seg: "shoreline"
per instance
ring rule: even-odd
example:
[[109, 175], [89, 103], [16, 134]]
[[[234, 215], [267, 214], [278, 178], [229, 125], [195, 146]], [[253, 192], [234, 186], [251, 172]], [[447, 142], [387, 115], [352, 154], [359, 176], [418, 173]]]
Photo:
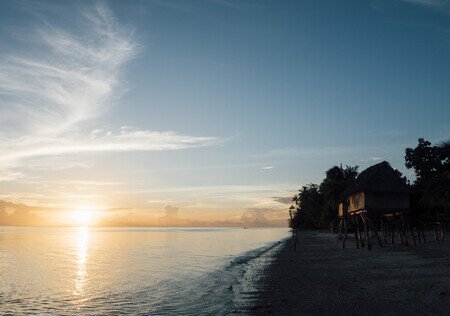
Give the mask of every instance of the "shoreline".
[[233, 293], [233, 307], [227, 311], [234, 315], [247, 315], [249, 309], [258, 298], [260, 293], [259, 286], [260, 282], [264, 276], [267, 269], [272, 264], [278, 253], [284, 246], [284, 245], [291, 237], [286, 237], [281, 240], [272, 242], [265, 246], [250, 251], [235, 258], [226, 269], [232, 270], [234, 266], [238, 270], [235, 274], [235, 282], [231, 286]]
[[434, 241], [409, 247], [398, 245], [387, 245], [381, 248], [375, 247], [370, 251], [365, 248], [357, 250], [352, 239], [343, 250], [337, 240], [337, 236], [329, 233], [310, 231], [299, 231], [297, 251], [294, 251], [289, 242], [285, 242], [283, 246], [259, 283], [259, 296], [248, 312], [252, 315], [310, 315], [325, 314], [332, 315], [355, 314], [372, 315], [387, 314], [392, 315], [404, 314], [447, 315], [450, 308], [450, 243], [438, 244]]

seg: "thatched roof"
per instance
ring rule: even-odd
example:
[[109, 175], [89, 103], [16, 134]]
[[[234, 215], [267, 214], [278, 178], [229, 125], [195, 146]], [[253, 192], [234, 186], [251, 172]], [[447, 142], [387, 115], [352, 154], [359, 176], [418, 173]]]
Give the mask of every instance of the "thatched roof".
[[366, 169], [358, 176], [353, 184], [349, 189], [345, 191], [343, 195], [347, 196], [357, 192], [403, 192], [409, 192], [408, 186], [406, 185], [399, 172], [393, 169], [388, 162], [384, 161]]

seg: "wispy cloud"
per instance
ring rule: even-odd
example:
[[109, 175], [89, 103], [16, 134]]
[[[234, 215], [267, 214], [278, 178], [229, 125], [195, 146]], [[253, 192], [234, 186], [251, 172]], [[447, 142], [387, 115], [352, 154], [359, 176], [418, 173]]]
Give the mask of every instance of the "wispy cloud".
[[146, 130], [133, 130], [128, 128], [122, 130], [118, 133], [106, 132], [100, 135], [97, 133], [88, 137], [54, 137], [44, 136], [40, 137], [32, 136], [27, 136], [16, 138], [0, 138], [0, 147], [5, 154], [0, 157], [0, 162], [13, 166], [22, 159], [43, 156], [53, 156], [67, 154], [92, 152], [112, 152], [135, 151], [150, 151], [175, 150], [210, 145], [220, 141], [213, 137], [201, 137], [182, 135], [172, 132], [158, 132]]
[[[403, 2], [409, 3], [413, 5], [421, 6], [421, 7], [436, 11], [437, 12], [442, 13], [447, 15], [450, 14], [450, 0], [400, 0]], [[437, 28], [434, 26], [431, 28], [439, 30], [437, 31], [443, 31], [448, 34], [448, 30], [440, 28]], [[427, 27], [430, 28], [432, 27]]]
[[372, 156], [368, 158], [362, 158], [358, 160], [361, 162], [378, 162], [382, 160], [388, 160], [390, 157], [389, 156], [385, 157]]
[[293, 196], [290, 196], [286, 197], [273, 197], [274, 201], [278, 202], [282, 204], [290, 205], [293, 204], [292, 197], [293, 199]]
[[1, 171], [0, 169], [0, 181], [9, 181], [16, 180], [23, 177], [24, 176], [21, 172], [7, 171]]
[[37, 29], [32, 39], [27, 42], [26, 52], [0, 57], [0, 93], [2, 97], [1, 113], [2, 120], [10, 121], [38, 133], [61, 133], [82, 121], [94, 118], [101, 114], [117, 93], [113, 93], [117, 88], [120, 92], [119, 79], [120, 71], [124, 64], [136, 55], [139, 49], [138, 45], [133, 41], [132, 31], [121, 26], [105, 5], [98, 5], [82, 12], [82, 23], [78, 26], [80, 31], [76, 33], [71, 33], [59, 27], [48, 24]]
[[[121, 25], [105, 4], [99, 4], [80, 11], [81, 18], [78, 26], [56, 26], [45, 21], [25, 43], [26, 49], [7, 55], [0, 56], [0, 149], [2, 153], [0, 160], [0, 168], [17, 167], [24, 158], [66, 155], [75, 153], [150, 150], [173, 150], [217, 144], [218, 138], [182, 135], [172, 131], [154, 131], [146, 129], [135, 129], [123, 127], [118, 131], [87, 130], [87, 121], [94, 124], [92, 120], [103, 115], [126, 89], [121, 79], [122, 70], [127, 63], [138, 54], [140, 47], [135, 41], [132, 29]], [[3, 173], [3, 179], [12, 179], [13, 173]], [[76, 31], [67, 31], [69, 28]]]
[[444, 7], [450, 5], [450, 1], [448, 0], [402, 0], [400, 1], [406, 2], [423, 5], [427, 6], [438, 7]]
[[231, 9], [240, 10], [246, 10], [263, 9], [270, 8], [270, 5], [261, 1], [250, 1], [228, 0], [209, 0], [209, 2], [217, 4]]
[[284, 209], [272, 208], [265, 208], [253, 207], [251, 208], [247, 208], [245, 212], [240, 217], [241, 221], [244, 225], [251, 226], [286, 226], [287, 222], [286, 215], [287, 211], [283, 208]]
[[[253, 158], [279, 158], [286, 157], [309, 156], [325, 156], [349, 153], [361, 150], [362, 147], [352, 147], [348, 146], [332, 147], [323, 147], [315, 147], [293, 148], [280, 148], [271, 150], [260, 154], [252, 155]], [[372, 147], [366, 147], [369, 148], [374, 148]]]

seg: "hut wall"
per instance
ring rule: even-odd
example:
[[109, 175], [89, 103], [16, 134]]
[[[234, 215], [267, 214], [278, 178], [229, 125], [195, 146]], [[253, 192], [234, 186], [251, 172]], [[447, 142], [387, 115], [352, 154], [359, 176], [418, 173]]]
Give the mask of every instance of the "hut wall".
[[343, 203], [339, 203], [338, 208], [338, 217], [341, 217], [339, 218], [343, 217], [344, 213], [344, 205]]
[[364, 192], [358, 192], [360, 193], [356, 193], [349, 196], [349, 201], [348, 212], [352, 212], [360, 210], [365, 209], [365, 196]]
[[409, 209], [409, 202], [410, 204], [409, 194], [405, 193], [365, 193], [365, 201], [367, 209], [374, 209], [386, 212], [394, 210], [404, 210]]

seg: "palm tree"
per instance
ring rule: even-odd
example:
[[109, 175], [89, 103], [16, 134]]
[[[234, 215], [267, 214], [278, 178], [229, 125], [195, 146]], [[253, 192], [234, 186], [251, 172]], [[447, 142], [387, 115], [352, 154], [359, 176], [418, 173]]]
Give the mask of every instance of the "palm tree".
[[294, 205], [291, 205], [289, 208], [289, 227], [294, 228], [295, 228], [296, 224], [295, 226], [294, 222], [295, 217], [296, 219], [295, 215], [295, 211], [296, 209]]
[[335, 166], [326, 171], [326, 177], [320, 185], [320, 189], [324, 196], [324, 208], [321, 220], [323, 226], [327, 225], [336, 218], [337, 214], [338, 205], [341, 200], [343, 192], [350, 187], [353, 182], [356, 178], [358, 174], [358, 166], [346, 166], [345, 170], [341, 165], [339, 166]]

